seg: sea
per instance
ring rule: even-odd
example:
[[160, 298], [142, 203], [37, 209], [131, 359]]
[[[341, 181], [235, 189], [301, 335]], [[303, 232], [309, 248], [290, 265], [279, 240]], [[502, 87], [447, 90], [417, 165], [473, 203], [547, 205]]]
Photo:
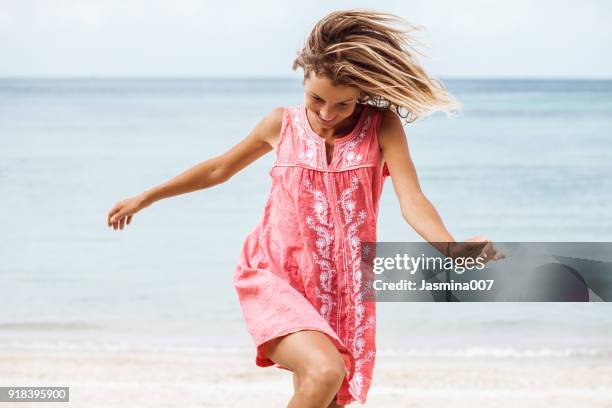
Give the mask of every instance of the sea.
[[[3, 78], [0, 87], [0, 350], [108, 350], [254, 352], [231, 279], [245, 235], [260, 221], [269, 190], [273, 150], [223, 184], [157, 202], [135, 215], [130, 226], [116, 231], [106, 225], [107, 214], [115, 203], [162, 183], [205, 160], [220, 155], [245, 138], [263, 116], [276, 107], [302, 104], [304, 96], [301, 80], [292, 78]], [[463, 105], [461, 115], [450, 117], [440, 111], [403, 127], [422, 189], [456, 240], [482, 235], [495, 242], [572, 241], [612, 242], [612, 81], [540, 79], [442, 79], [446, 87]], [[612, 355], [612, 305], [605, 302], [496, 302], [490, 303], [378, 302], [377, 345], [379, 354], [414, 356], [472, 356], [526, 358]], [[378, 224], [378, 241], [423, 241], [402, 216], [390, 178], [383, 189]]]

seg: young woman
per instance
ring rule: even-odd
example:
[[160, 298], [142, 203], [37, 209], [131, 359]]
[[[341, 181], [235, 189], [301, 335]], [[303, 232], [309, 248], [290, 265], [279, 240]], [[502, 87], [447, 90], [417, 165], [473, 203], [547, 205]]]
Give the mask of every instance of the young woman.
[[[270, 172], [272, 185], [262, 220], [246, 237], [233, 279], [247, 326], [256, 346], [256, 365], [264, 367], [273, 365], [293, 371], [294, 393], [288, 407], [337, 407], [357, 401], [364, 404], [371, 383], [375, 357], [375, 303], [363, 301], [361, 294], [360, 242], [375, 242], [379, 199], [385, 179], [390, 175], [405, 221], [430, 243], [455, 242], [432, 205], [421, 190], [410, 155], [401, 119], [411, 122], [438, 110], [448, 112], [460, 106], [439, 81], [427, 75], [412, 55], [412, 38], [407, 34], [413, 27], [395, 15], [363, 9], [332, 12], [316, 24], [293, 64], [293, 69], [302, 68], [304, 72], [304, 105], [275, 108], [263, 118], [246, 138], [222, 155], [206, 160], [163, 184], [117, 203], [108, 214], [108, 225], [120, 230], [131, 221], [133, 214], [161, 199], [210, 187], [227, 181], [235, 174], [271, 150], [275, 150], [276, 160]], [[495, 260], [502, 256], [488, 245], [486, 252]], [[485, 238], [476, 237], [466, 241], [490, 242]], [[409, 29], [393, 26], [393, 22], [405, 24]]]

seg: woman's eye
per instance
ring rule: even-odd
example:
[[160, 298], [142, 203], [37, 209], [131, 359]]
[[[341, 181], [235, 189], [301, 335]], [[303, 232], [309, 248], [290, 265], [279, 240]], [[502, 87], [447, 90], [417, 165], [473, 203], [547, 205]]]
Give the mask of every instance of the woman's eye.
[[[313, 99], [317, 101], [323, 101], [322, 98], [321, 98], [317, 96], [312, 96]], [[340, 103], [339, 105], [343, 108], [345, 108], [349, 106], [349, 104], [347, 103]]]

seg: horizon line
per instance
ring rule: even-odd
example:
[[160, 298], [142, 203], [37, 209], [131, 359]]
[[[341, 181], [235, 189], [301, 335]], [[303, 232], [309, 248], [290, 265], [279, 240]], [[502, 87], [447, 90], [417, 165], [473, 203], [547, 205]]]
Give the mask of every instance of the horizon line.
[[[237, 75], [233, 76], [221, 75], [52, 75], [27, 75], [23, 76], [15, 75], [0, 75], [0, 80], [235, 80], [252, 81], [281, 80], [292, 81], [300, 78], [300, 76], [261, 76], [243, 76]], [[438, 79], [455, 81], [468, 80], [472, 81], [485, 80], [491, 81], [496, 80], [501, 81], [505, 80], [514, 81], [520, 80], [527, 81], [531, 80], [544, 81], [611, 81], [612, 77], [594, 77], [546, 76], [445, 76], [439, 75]]]

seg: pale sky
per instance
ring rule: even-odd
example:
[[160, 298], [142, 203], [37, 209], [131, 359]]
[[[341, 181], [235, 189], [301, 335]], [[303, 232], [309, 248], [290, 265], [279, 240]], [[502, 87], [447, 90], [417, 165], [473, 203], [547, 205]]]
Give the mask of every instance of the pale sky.
[[290, 69], [296, 53], [315, 22], [332, 10], [364, 7], [394, 13], [412, 23], [427, 28], [417, 38], [430, 46], [422, 50], [428, 57], [418, 57], [425, 68], [434, 75], [448, 77], [612, 78], [612, 0], [502, 0], [300, 1], [134, 0], [0, 0], [0, 76], [197, 76], [292, 77], [299, 74]]

